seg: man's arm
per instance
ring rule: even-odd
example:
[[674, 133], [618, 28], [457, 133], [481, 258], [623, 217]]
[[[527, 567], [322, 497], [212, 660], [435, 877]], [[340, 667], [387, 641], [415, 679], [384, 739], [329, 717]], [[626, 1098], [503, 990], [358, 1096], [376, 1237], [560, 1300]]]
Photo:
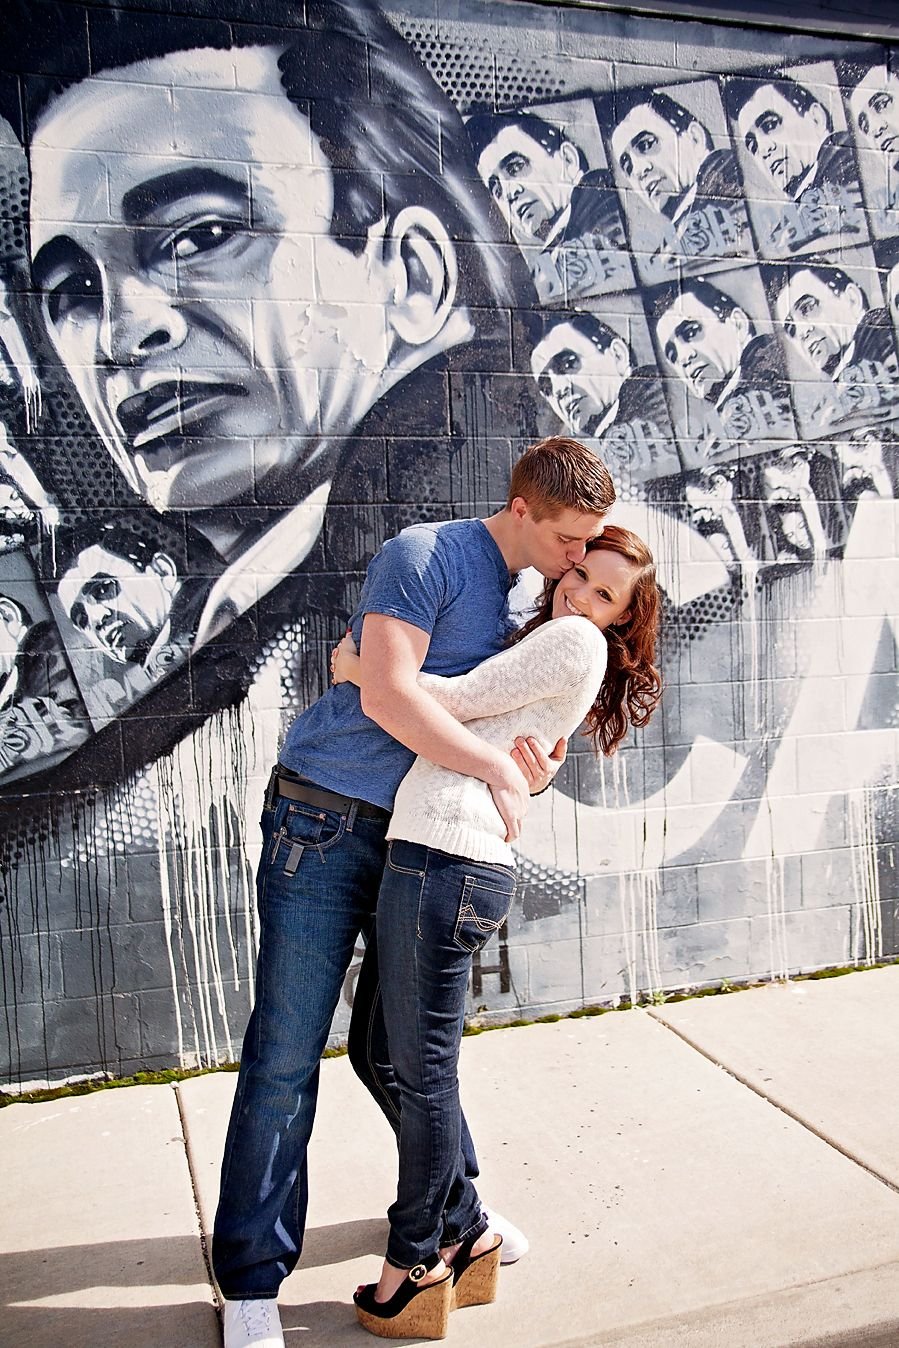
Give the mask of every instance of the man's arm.
[[462, 725], [416, 682], [428, 649], [430, 634], [403, 620], [370, 612], [365, 616], [360, 647], [361, 699], [363, 712], [394, 738], [414, 752], [439, 765], [486, 782], [506, 826], [506, 842], [517, 840], [528, 803], [528, 782], [510, 755], [484, 742]]

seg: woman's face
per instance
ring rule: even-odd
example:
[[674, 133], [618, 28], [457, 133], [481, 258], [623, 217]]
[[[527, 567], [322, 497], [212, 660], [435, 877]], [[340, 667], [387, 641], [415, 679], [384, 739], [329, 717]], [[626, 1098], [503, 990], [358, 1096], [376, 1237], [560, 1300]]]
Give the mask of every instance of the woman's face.
[[616, 552], [603, 549], [597, 549], [587, 553], [583, 561], [571, 567], [558, 582], [553, 598], [552, 618], [575, 615], [585, 617], [601, 630], [628, 617], [636, 570], [634, 564]]

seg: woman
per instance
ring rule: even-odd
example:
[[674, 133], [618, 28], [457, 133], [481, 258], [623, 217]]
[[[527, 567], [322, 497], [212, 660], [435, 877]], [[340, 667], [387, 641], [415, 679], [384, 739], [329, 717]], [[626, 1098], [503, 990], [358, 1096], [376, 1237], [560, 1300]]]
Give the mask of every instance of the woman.
[[[489, 1233], [474, 1184], [459, 1171], [460, 1119], [457, 1068], [472, 955], [506, 919], [515, 893], [515, 859], [487, 785], [418, 758], [400, 785], [388, 834], [389, 851], [377, 909], [379, 968], [390, 1051], [402, 1097], [398, 1192], [391, 1209], [388, 1248], [379, 1283], [360, 1287], [354, 1297], [360, 1322], [379, 1337], [444, 1337], [449, 1308], [494, 1300], [502, 1239]], [[645, 544], [630, 531], [611, 525], [588, 545], [584, 562], [545, 586], [536, 614], [517, 634], [513, 646], [464, 675], [448, 678], [421, 673], [419, 682], [456, 717], [489, 741], [506, 749], [518, 734], [536, 735], [550, 745], [585, 721], [596, 750], [612, 754], [631, 726], [646, 725], [661, 696], [661, 683], [654, 663], [660, 604], [652, 556]], [[359, 681], [359, 660], [349, 636], [333, 652], [334, 682]]]

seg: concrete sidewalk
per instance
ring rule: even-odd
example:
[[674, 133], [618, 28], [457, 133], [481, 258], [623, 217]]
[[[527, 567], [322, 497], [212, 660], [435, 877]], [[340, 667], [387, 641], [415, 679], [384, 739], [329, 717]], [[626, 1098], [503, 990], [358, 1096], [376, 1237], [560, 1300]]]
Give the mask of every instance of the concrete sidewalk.
[[[672, 1006], [486, 1033], [463, 1044], [462, 1090], [482, 1161], [481, 1195], [524, 1227], [532, 1250], [517, 1266], [504, 1269], [497, 1303], [453, 1315], [447, 1345], [536, 1348], [614, 1345], [619, 1348], [794, 1348], [803, 1345], [899, 1346], [899, 967], [679, 1003]], [[0, 1143], [5, 1175], [0, 1227], [0, 1344], [47, 1348], [215, 1348], [221, 1341], [201, 1235], [211, 1224], [234, 1073], [219, 1073], [169, 1087], [138, 1087], [0, 1111]], [[288, 1346], [363, 1345], [350, 1302], [353, 1286], [376, 1275], [394, 1183], [395, 1153], [390, 1133], [343, 1058], [323, 1063], [319, 1112], [312, 1146], [309, 1232], [301, 1269], [283, 1285], [282, 1304]]]

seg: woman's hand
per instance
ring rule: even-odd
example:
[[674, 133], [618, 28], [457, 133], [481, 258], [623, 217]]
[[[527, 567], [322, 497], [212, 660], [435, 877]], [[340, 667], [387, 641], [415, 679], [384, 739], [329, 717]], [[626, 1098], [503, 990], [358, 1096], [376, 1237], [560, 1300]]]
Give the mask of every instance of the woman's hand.
[[330, 665], [332, 682], [336, 685], [345, 682], [351, 682], [359, 686], [359, 663], [358, 651], [350, 630], [349, 628], [339, 643], [331, 652]]
[[567, 739], [560, 739], [548, 755], [536, 737], [528, 737], [518, 736], [511, 752], [513, 759], [528, 781], [528, 788], [531, 795], [538, 794], [549, 786], [566, 756], [568, 744]]

